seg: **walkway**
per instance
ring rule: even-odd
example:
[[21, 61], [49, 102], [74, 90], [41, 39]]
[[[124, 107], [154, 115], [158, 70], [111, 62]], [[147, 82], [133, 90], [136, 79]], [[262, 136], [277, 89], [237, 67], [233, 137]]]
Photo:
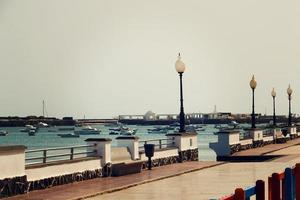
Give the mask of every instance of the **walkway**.
[[287, 141], [286, 143], [280, 144], [273, 144], [267, 145], [263, 147], [250, 149], [234, 153], [233, 156], [247, 156], [264, 155], [278, 150], [287, 148], [295, 145], [300, 144], [300, 138], [298, 138], [296, 139]]
[[34, 191], [29, 193], [25, 195], [20, 195], [15, 197], [7, 198], [7, 200], [59, 200], [80, 199], [97, 195], [112, 192], [142, 184], [175, 176], [182, 174], [191, 172], [211, 167], [222, 164], [223, 163], [217, 162], [188, 162], [184, 163], [176, 164], [164, 166], [157, 168], [153, 168], [153, 170], [146, 170], [139, 174], [135, 174], [119, 177], [114, 177], [95, 179], [66, 185], [58, 186], [50, 188], [44, 190]]
[[277, 154], [285, 155], [293, 152], [293, 156], [282, 157], [271, 162], [229, 163], [206, 169], [162, 180], [141, 185], [117, 192], [94, 197], [87, 200], [90, 200], [149, 200], [161, 199], [166, 200], [206, 200], [220, 197], [231, 194], [235, 188], [240, 187], [246, 188], [246, 187], [255, 185], [255, 180], [262, 179], [266, 182], [268, 176], [275, 172], [282, 172], [287, 167], [300, 162], [300, 145], [299, 148], [291, 147], [285, 149], [278, 152], [274, 152], [274, 154], [279, 153]]

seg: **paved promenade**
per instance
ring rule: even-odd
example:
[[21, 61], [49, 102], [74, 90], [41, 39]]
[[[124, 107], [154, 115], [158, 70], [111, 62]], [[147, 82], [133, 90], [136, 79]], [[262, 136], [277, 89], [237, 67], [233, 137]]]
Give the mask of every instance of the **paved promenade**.
[[175, 176], [211, 167], [222, 164], [221, 162], [207, 161], [203, 162], [189, 162], [183, 163], [164, 166], [157, 168], [153, 168], [153, 170], [146, 170], [139, 174], [134, 174], [125, 176], [117, 177], [113, 177], [94, 179], [76, 183], [58, 186], [51, 188], [31, 192], [25, 195], [20, 195], [15, 197], [7, 198], [7, 200], [59, 200], [80, 199], [106, 193], [117, 191], [125, 188], [129, 188], [134, 186], [151, 182]]
[[284, 144], [269, 145], [261, 148], [252, 149], [237, 153], [234, 155], [283, 155], [275, 160], [265, 162], [235, 163], [209, 162], [190, 162], [165, 166], [154, 169], [150, 171], [146, 170], [139, 174], [127, 175], [129, 176], [103, 178], [54, 187], [45, 190], [35, 191], [25, 195], [8, 198], [10, 200], [66, 200], [70, 199], [109, 200], [153, 200], [157, 199], [172, 200], [182, 200], [180, 199], [196, 200], [216, 198], [232, 193], [236, 187], [246, 187], [254, 185], [255, 181], [258, 179], [266, 180], [269, 175], [275, 172], [281, 172], [287, 167], [300, 162], [300, 144], [300, 139], [296, 139]]
[[291, 140], [286, 142], [287, 143], [279, 144], [273, 144], [267, 145], [263, 147], [251, 149], [246, 150], [234, 153], [233, 156], [252, 156], [265, 155], [272, 152], [287, 148], [288, 147], [293, 146], [297, 144], [300, 144], [300, 138], [296, 138], [298, 139]]
[[275, 172], [282, 172], [286, 167], [291, 166], [297, 163], [300, 163], [300, 148], [289, 147], [277, 153], [283, 155], [293, 154], [294, 155], [279, 158], [270, 162], [231, 163], [229, 163], [205, 169], [158, 181], [149, 183], [113, 193], [102, 195], [87, 199], [90, 200], [149, 200], [161, 199], [165, 200], [206, 200], [220, 197], [231, 194], [235, 188], [240, 187], [246, 188], [246, 187], [254, 185], [256, 180], [261, 179], [265, 180], [267, 183], [267, 177]]

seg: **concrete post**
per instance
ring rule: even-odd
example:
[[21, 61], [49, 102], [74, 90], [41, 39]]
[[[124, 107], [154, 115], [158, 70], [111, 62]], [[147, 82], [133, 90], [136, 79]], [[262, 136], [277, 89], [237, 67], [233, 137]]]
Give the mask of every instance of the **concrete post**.
[[133, 136], [121, 136], [116, 138], [118, 147], [127, 147], [129, 149], [131, 156], [132, 159], [135, 160], [139, 159], [139, 137]]
[[22, 145], [10, 145], [6, 146], [0, 146], [0, 164], [1, 162], [0, 169], [0, 179], [11, 178], [23, 176], [25, 175], [25, 151], [26, 147]]
[[250, 135], [254, 142], [258, 141], [262, 141], [263, 139], [263, 131], [261, 129], [255, 128], [257, 129], [250, 129]]
[[176, 148], [177, 147], [180, 151], [182, 151], [189, 150], [198, 148], [197, 139], [197, 133], [193, 132], [188, 132], [186, 133], [178, 133], [166, 134], [168, 140], [169, 138], [170, 142], [167, 143], [171, 143], [171, 141], [172, 139]]
[[195, 132], [186, 132], [184, 133], [179, 133], [167, 134], [167, 139], [172, 140], [174, 144], [174, 146], [178, 148], [179, 154], [179, 158], [180, 162], [189, 161], [194, 161], [198, 160], [198, 150], [197, 133]]
[[210, 143], [209, 146], [212, 149], [216, 152], [217, 156], [227, 156], [231, 155], [232, 149], [231, 151], [232, 146], [239, 145], [240, 143], [240, 132], [237, 130], [222, 130], [216, 133], [218, 136], [218, 142]]
[[100, 157], [101, 159], [101, 165], [104, 166], [109, 163], [111, 163], [111, 144], [112, 140], [109, 138], [89, 138], [84, 141], [86, 141], [88, 145], [94, 145], [94, 149], [96, 150], [96, 155]]
[[297, 131], [297, 127], [295, 126], [289, 126], [287, 130], [289, 131], [287, 132], [289, 135], [291, 139], [293, 139], [297, 137], [298, 136]]

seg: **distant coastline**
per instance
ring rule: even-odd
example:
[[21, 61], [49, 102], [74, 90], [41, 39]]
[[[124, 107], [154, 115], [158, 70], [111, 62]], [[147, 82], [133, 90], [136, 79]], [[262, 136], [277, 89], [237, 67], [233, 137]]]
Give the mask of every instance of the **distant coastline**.
[[[53, 117], [34, 116], [20, 117], [15, 116], [11, 117], [0, 117], [0, 127], [22, 127], [26, 125], [35, 125], [41, 122], [46, 123], [51, 126], [73, 126], [77, 124], [101, 124], [116, 123], [118, 122], [129, 125], [170, 125], [179, 121], [176, 119], [155, 119], [151, 120], [143, 119], [73, 119], [73, 117], [64, 117], [61, 119]], [[233, 121], [240, 123], [250, 123], [252, 119], [244, 118], [218, 118], [214, 119], [202, 118], [193, 118], [189, 119], [186, 119], [186, 124], [228, 124]], [[270, 123], [272, 120], [272, 116], [260, 116], [256, 119], [258, 123]], [[283, 124], [287, 123], [288, 119], [284, 116], [279, 116], [281, 117], [277, 117], [277, 122]], [[295, 123], [300, 123], [300, 118], [295, 117], [292, 121]]]
[[27, 125], [35, 125], [39, 123], [40, 122], [47, 123], [48, 125], [55, 126], [72, 126], [76, 124], [76, 121], [71, 117], [65, 117], [61, 119], [56, 118], [52, 117], [34, 116], [20, 117], [14, 116], [12, 117], [0, 117], [0, 127], [21, 127]]

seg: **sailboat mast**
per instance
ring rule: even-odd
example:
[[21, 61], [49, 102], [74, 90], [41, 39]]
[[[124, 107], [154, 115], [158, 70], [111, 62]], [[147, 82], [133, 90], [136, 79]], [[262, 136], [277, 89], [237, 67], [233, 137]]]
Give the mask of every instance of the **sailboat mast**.
[[43, 107], [42, 111], [43, 113], [43, 117], [45, 117], [45, 104], [44, 99], [42, 103]]

